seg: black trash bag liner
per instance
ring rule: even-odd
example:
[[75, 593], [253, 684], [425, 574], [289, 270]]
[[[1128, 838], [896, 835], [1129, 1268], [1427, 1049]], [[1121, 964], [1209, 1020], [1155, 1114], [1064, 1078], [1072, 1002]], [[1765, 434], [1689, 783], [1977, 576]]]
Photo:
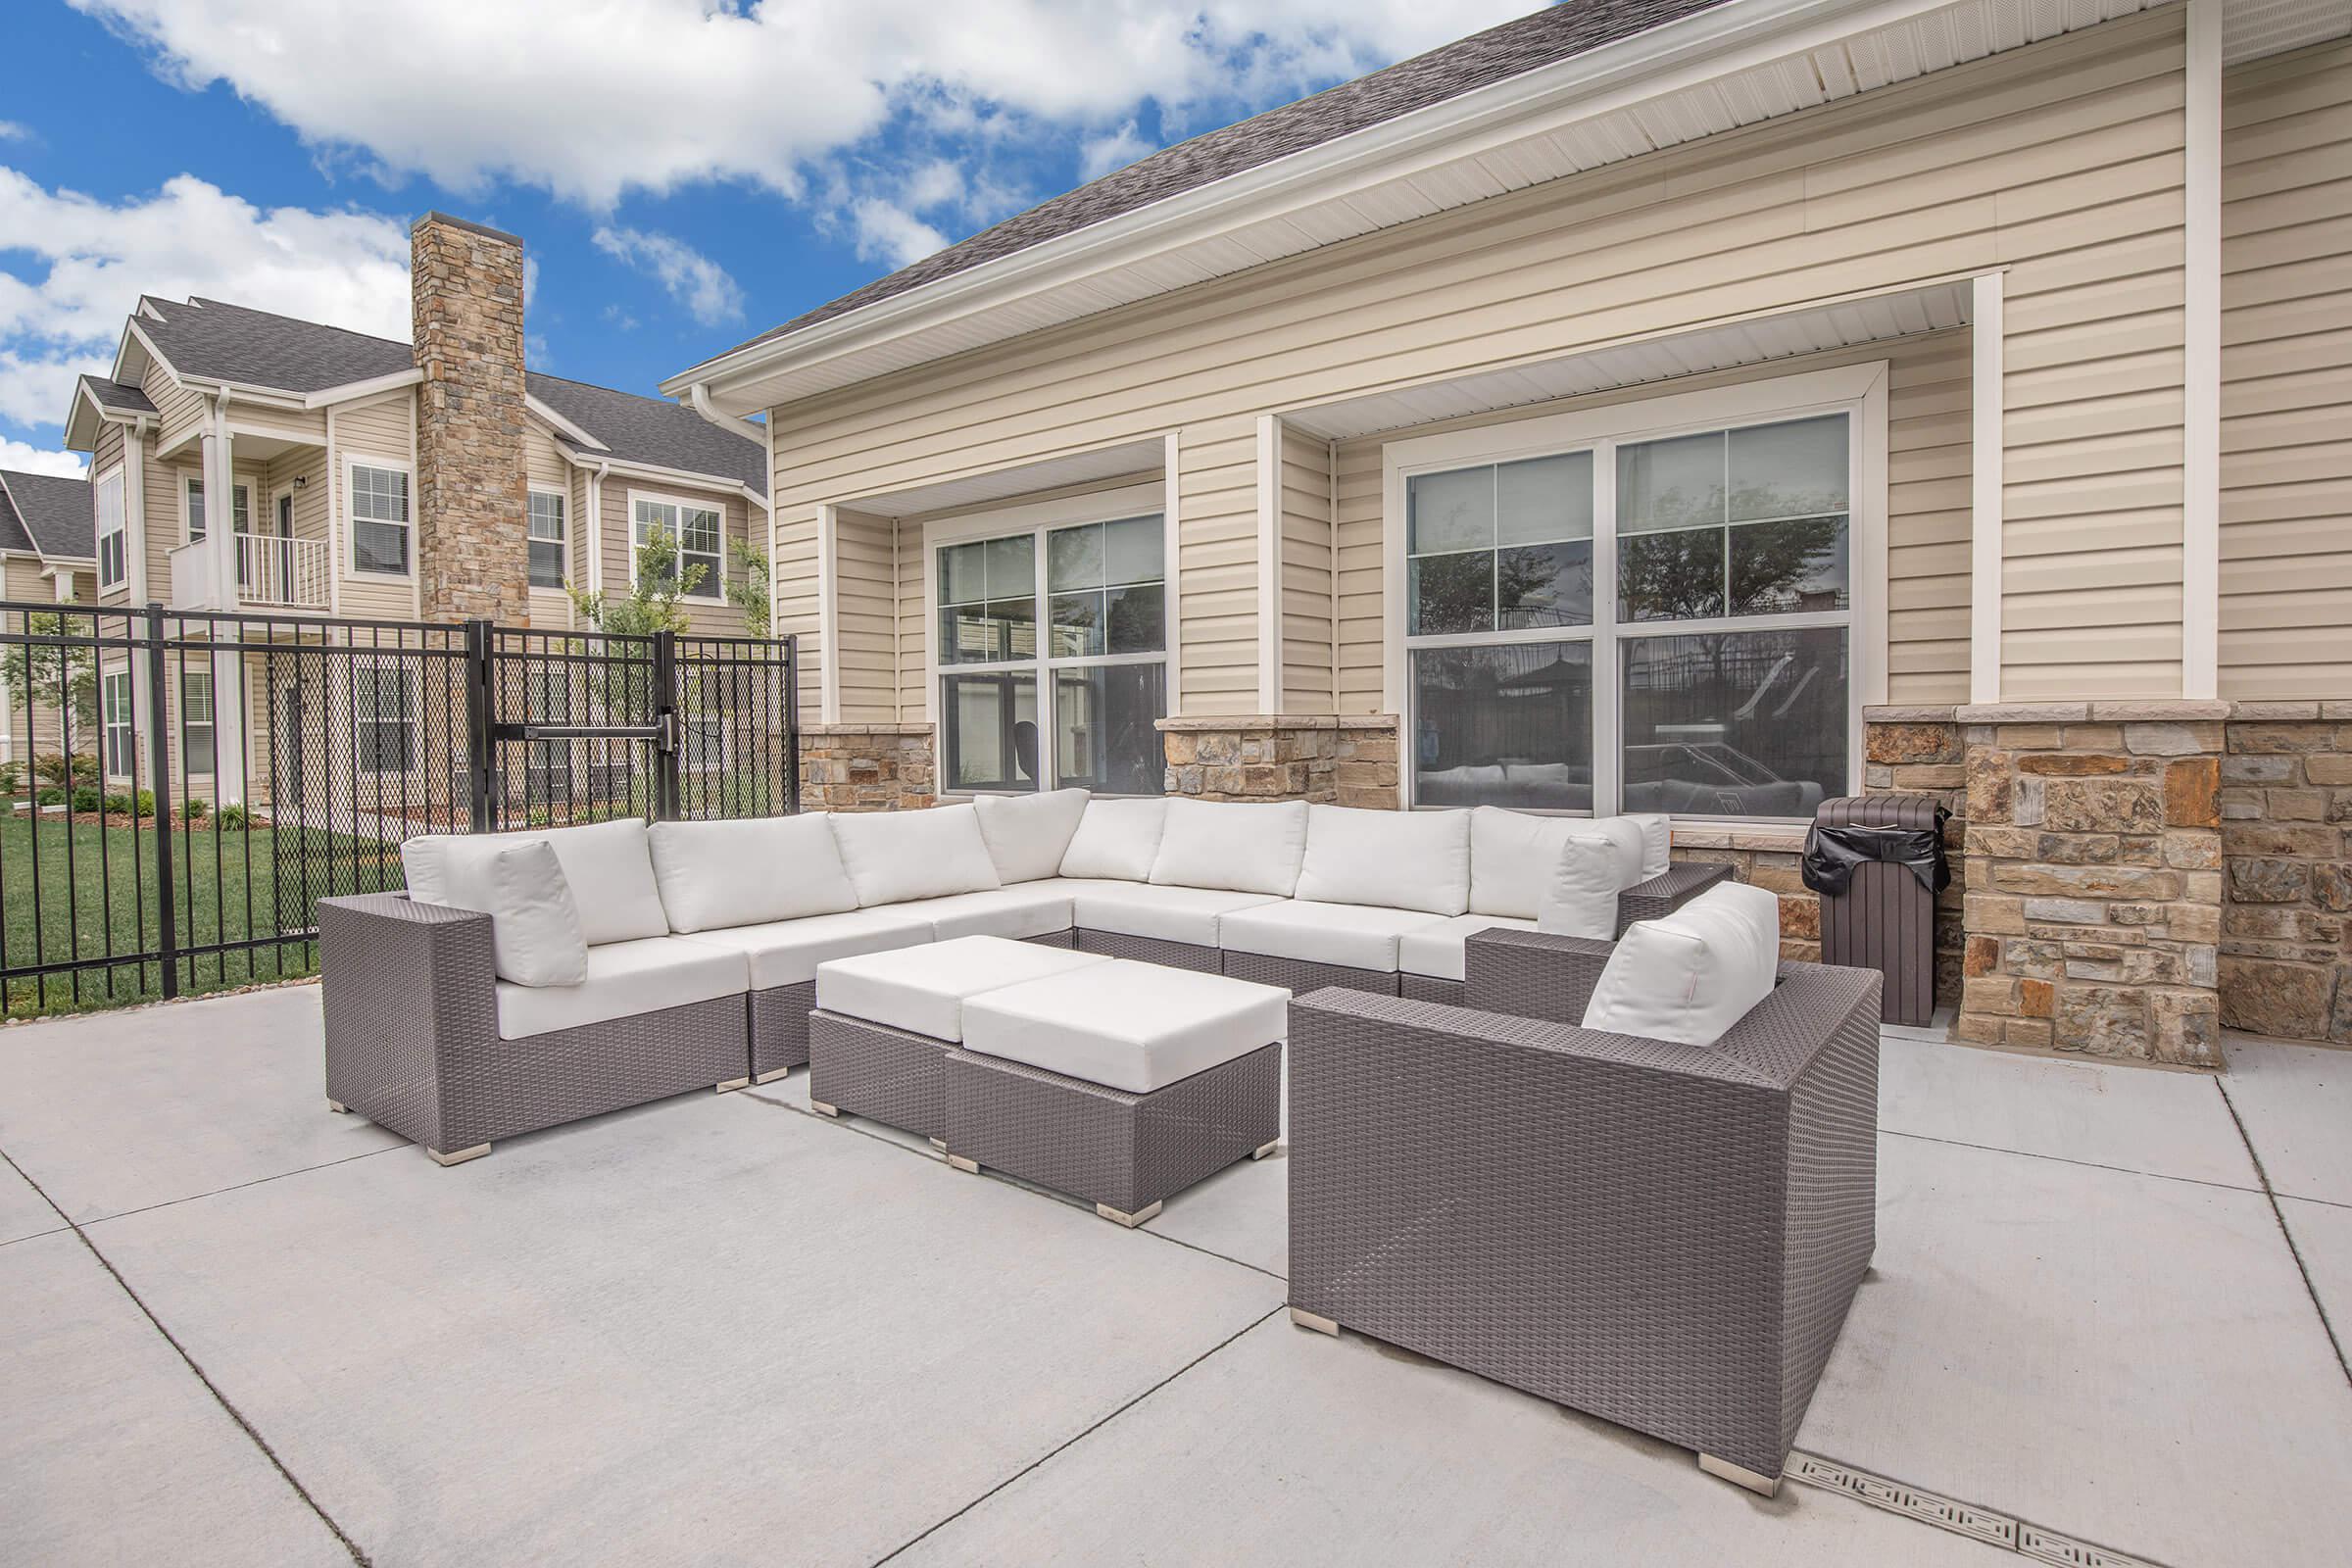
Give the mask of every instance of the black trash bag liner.
[[1948, 812], [1938, 808], [1934, 829], [1815, 824], [1808, 832], [1799, 867], [1804, 886], [1820, 894], [1838, 896], [1847, 892], [1856, 866], [1873, 860], [1907, 867], [1929, 892], [1939, 895], [1951, 882], [1942, 830]]

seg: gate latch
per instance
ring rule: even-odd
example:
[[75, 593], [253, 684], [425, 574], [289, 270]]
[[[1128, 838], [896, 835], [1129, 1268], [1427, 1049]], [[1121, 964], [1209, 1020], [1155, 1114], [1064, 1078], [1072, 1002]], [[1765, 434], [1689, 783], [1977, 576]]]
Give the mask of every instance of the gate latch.
[[657, 713], [655, 741], [658, 751], [663, 754], [671, 754], [677, 750], [677, 725], [675, 710], [663, 709]]

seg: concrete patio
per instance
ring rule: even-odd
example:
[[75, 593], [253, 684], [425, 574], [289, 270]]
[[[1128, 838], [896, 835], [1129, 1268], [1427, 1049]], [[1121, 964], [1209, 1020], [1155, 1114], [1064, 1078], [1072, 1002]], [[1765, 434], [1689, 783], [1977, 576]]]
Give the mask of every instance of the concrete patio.
[[2283, 1565], [2338, 1562], [2352, 1526], [2352, 1385], [2327, 1320], [2352, 1331], [2352, 1054], [2235, 1041], [2224, 1079], [1886, 1042], [1879, 1253], [1797, 1444], [1832, 1466], [1891, 1482], [1886, 1500], [1954, 1515], [1992, 1544], [1822, 1486], [1790, 1485], [1770, 1502], [1702, 1477], [1689, 1455], [1352, 1335], [1331, 1342], [1286, 1320], [1284, 1161], [1234, 1167], [1132, 1234], [1045, 1195], [949, 1170], [925, 1145], [807, 1112], [805, 1075], [744, 1095], [689, 1097], [501, 1145], [491, 1159], [445, 1171], [376, 1128], [322, 1108], [317, 991], [294, 988], [0, 1032], [0, 1562], [443, 1563], [463, 1561], [904, 1563], [1523, 1562], [1960, 1565], [2011, 1560]]

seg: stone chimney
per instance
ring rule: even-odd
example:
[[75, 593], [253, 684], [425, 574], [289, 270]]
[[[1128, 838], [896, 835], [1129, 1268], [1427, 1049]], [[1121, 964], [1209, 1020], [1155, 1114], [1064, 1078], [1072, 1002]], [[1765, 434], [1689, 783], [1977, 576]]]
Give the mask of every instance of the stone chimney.
[[436, 621], [489, 616], [507, 624], [527, 625], [527, 497], [524, 458], [523, 246], [514, 236], [431, 211], [411, 230], [414, 362], [424, 374], [419, 391], [416, 534], [422, 615]]

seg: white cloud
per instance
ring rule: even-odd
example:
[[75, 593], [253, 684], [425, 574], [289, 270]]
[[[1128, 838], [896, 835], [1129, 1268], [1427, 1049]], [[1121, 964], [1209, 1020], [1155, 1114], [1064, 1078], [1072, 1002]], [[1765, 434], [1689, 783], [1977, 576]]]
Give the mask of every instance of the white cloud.
[[1136, 122], [1131, 120], [1105, 135], [1085, 138], [1081, 143], [1081, 177], [1090, 181], [1135, 161], [1153, 149], [1153, 144], [1138, 133]]
[[126, 318], [142, 293], [175, 300], [201, 295], [404, 340], [409, 333], [408, 236], [402, 221], [379, 214], [259, 208], [192, 175], [178, 175], [151, 194], [113, 203], [76, 192], [47, 189], [16, 171], [0, 166], [0, 249], [28, 255], [46, 270], [35, 281], [0, 276], [0, 419], [42, 426], [63, 421], [74, 375], [108, 368]]
[[150, 51], [162, 74], [195, 89], [221, 81], [320, 147], [391, 176], [421, 172], [452, 190], [478, 190], [497, 178], [518, 179], [606, 212], [631, 189], [661, 192], [696, 180], [743, 180], [799, 196], [811, 170], [898, 124], [983, 135], [1028, 122], [1101, 132], [1152, 99], [1171, 127], [1198, 114], [1253, 107], [1434, 45], [1526, 10], [1530, 0], [862, 0], [858, 5], [721, 4], [714, 0], [609, 0], [586, 14], [571, 0], [73, 0]]
[[86, 464], [79, 454], [36, 447], [12, 438], [0, 437], [0, 469], [46, 474], [70, 478], [80, 478], [86, 476]]
[[30, 138], [31, 132], [27, 126], [15, 122], [0, 120], [0, 141], [25, 140]]
[[669, 234], [610, 225], [597, 227], [592, 237], [599, 250], [653, 277], [704, 326], [742, 319], [744, 303], [743, 291], [732, 276], [719, 265]]
[[883, 197], [867, 197], [857, 200], [850, 208], [857, 253], [862, 258], [878, 259], [894, 270], [944, 248], [950, 241], [944, 233], [898, 203]]

